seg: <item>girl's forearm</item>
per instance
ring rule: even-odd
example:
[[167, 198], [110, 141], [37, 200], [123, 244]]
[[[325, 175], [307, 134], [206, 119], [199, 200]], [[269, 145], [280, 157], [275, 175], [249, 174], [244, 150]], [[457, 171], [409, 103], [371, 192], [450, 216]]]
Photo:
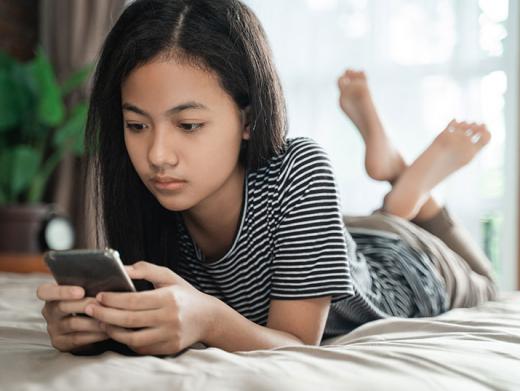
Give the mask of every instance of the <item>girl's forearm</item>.
[[304, 345], [304, 343], [297, 337], [289, 333], [268, 328], [257, 324], [249, 320], [219, 299], [211, 297], [212, 301], [211, 307], [212, 309], [211, 315], [207, 329], [206, 337], [201, 342], [209, 346], [220, 348], [229, 352], [269, 349], [290, 345]]

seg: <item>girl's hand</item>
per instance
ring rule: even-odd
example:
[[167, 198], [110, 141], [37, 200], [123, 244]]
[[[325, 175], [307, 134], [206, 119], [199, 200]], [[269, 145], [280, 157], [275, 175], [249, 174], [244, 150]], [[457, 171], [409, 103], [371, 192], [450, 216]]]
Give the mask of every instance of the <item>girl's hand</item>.
[[47, 331], [50, 337], [52, 346], [58, 350], [64, 352], [72, 351], [77, 348], [82, 348], [99, 341], [109, 339], [106, 333], [101, 329], [98, 321], [89, 317], [81, 316], [74, 316], [74, 314], [84, 313], [86, 305], [97, 302], [93, 297], [84, 297], [84, 289], [78, 286], [61, 286], [54, 283], [46, 283], [41, 285], [37, 289], [37, 297], [45, 302], [41, 312], [47, 323]]
[[210, 331], [211, 309], [214, 298], [199, 291], [171, 270], [145, 261], [140, 261], [131, 266], [124, 266], [131, 279], [144, 279], [152, 282], [156, 289], [148, 291], [127, 293], [111, 292], [100, 292], [96, 297], [100, 305], [95, 304], [87, 306], [86, 313], [101, 322], [101, 327], [109, 337], [126, 345], [139, 354], [160, 355], [168, 355], [175, 354], [197, 342], [204, 340]]

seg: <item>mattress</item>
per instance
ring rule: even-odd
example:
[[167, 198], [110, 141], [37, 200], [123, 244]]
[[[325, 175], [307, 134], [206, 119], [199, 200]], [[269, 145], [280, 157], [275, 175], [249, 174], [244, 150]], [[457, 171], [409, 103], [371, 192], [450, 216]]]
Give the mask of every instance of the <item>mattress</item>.
[[520, 390], [520, 292], [501, 292], [498, 299], [473, 308], [452, 310], [438, 317], [409, 319], [392, 318], [366, 323], [348, 334], [322, 341], [322, 346], [287, 346], [276, 349], [232, 353], [216, 348], [197, 345], [176, 356], [157, 357], [151, 356], [126, 356], [110, 350], [95, 356], [78, 356], [58, 351], [52, 347], [41, 311], [43, 304], [36, 296], [36, 287], [42, 283], [53, 281], [51, 276], [38, 273], [26, 274], [0, 273], [0, 390], [142, 390], [149, 388], [155, 390], [372, 390]]

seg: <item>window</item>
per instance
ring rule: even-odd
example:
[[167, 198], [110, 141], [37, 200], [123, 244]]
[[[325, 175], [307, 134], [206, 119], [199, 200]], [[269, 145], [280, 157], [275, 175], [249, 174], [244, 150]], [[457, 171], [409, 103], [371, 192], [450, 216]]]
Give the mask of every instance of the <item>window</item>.
[[443, 201], [491, 256], [503, 288], [513, 288], [516, 247], [515, 220], [516, 212], [517, 143], [516, 128], [517, 84], [518, 11], [516, 2], [504, 0], [461, 1], [457, 0], [288, 0], [246, 0], [261, 20], [269, 38], [287, 99], [291, 137], [302, 135], [315, 138], [328, 151], [335, 168], [345, 214], [364, 214], [378, 208], [390, 185], [368, 179], [364, 170], [364, 147], [361, 137], [339, 108], [336, 80], [346, 67], [366, 70], [372, 94], [386, 130], [410, 164], [431, 142], [452, 118], [486, 123], [493, 135], [493, 139], [472, 163], [451, 176], [434, 190], [434, 196]]

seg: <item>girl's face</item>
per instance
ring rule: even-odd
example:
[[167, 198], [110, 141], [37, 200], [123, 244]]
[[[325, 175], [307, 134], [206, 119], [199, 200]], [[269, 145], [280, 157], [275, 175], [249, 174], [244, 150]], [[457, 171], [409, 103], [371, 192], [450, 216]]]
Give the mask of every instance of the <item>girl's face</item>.
[[[173, 61], [153, 61], [133, 70], [122, 85], [121, 89], [125, 144], [131, 161], [137, 173], [147, 188], [165, 208], [174, 211], [183, 211], [191, 208], [215, 193], [240, 171], [238, 156], [242, 139], [249, 139], [249, 129], [245, 124], [245, 116], [233, 100], [221, 87], [215, 75], [188, 65], [182, 65]], [[155, 176], [173, 177], [185, 181], [182, 186], [175, 189], [162, 189], [156, 186], [153, 180]]]

